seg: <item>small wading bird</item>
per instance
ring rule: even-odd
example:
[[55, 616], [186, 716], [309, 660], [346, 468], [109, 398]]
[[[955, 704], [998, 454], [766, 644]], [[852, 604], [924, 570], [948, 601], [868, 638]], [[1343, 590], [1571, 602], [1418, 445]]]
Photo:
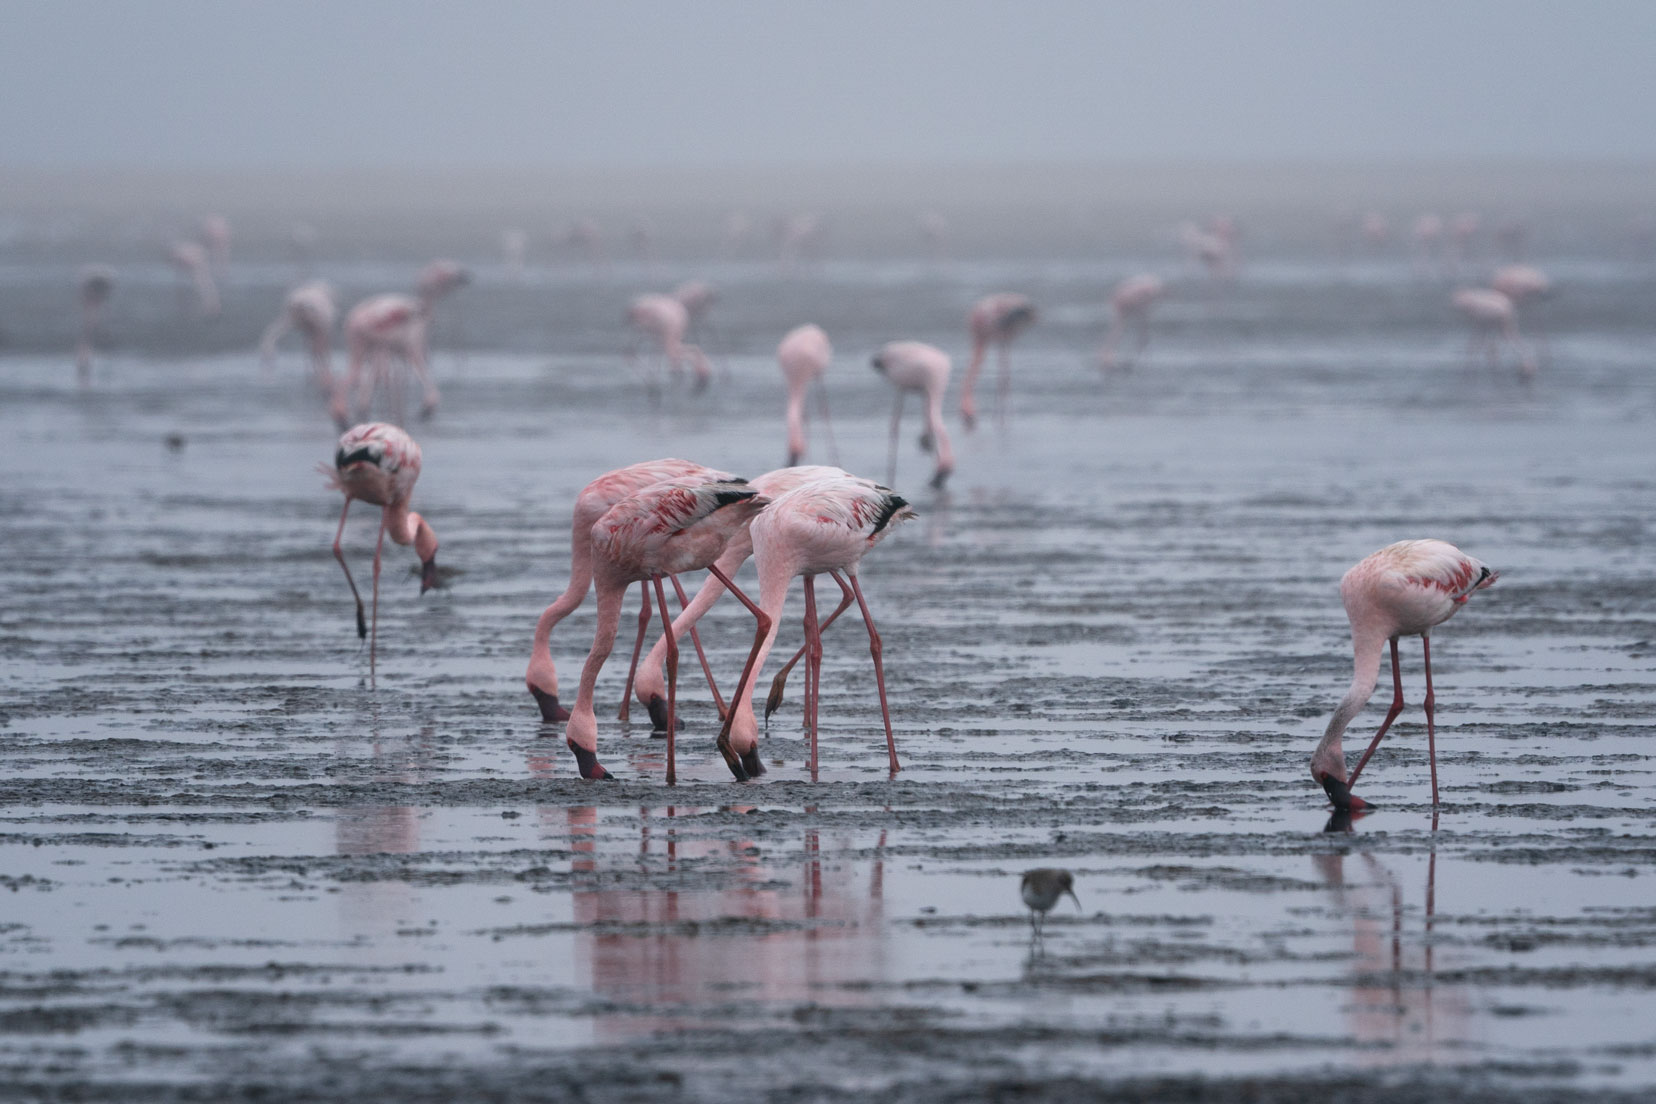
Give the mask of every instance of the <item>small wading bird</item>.
[[[815, 575], [831, 572], [845, 595], [836, 617], [855, 599], [867, 628], [892, 774], [899, 770], [884, 679], [881, 642], [857, 579], [861, 558], [897, 524], [916, 515], [906, 500], [889, 489], [842, 472], [809, 481], [777, 497], [749, 528], [760, 581], [760, 607], [772, 622], [753, 663], [753, 680], [756, 684], [776, 637], [789, 586], [795, 576], [803, 576], [805, 603], [804, 626], [806, 656], [805, 723], [810, 742], [809, 770], [816, 778], [822, 643], [814, 590]], [[758, 731], [749, 694], [739, 685], [717, 744], [738, 780], [762, 772], [757, 750]]]
[[812, 383], [816, 383], [820, 410], [825, 432], [828, 436], [831, 458], [836, 458], [829, 419], [828, 401], [823, 377], [832, 356], [832, 347], [824, 330], [815, 324], [805, 324], [790, 330], [779, 344], [776, 355], [787, 386], [787, 399], [785, 417], [787, 432], [787, 466], [799, 465], [806, 447], [805, 425], [807, 392]]
[[[1166, 284], [1153, 274], [1139, 274], [1127, 278], [1117, 284], [1111, 295], [1111, 323], [1099, 356], [1100, 366], [1107, 371], [1117, 368], [1130, 369], [1147, 346], [1149, 339], [1149, 317], [1151, 310], [1166, 292]], [[1133, 330], [1134, 346], [1130, 354], [1118, 361], [1117, 348], [1128, 329]]]
[[[356, 603], [356, 620], [359, 637], [370, 637], [370, 671], [374, 668], [377, 643], [377, 607], [383, 543], [388, 534], [397, 545], [412, 545], [421, 563], [421, 595], [438, 585], [435, 560], [438, 544], [437, 536], [421, 515], [409, 509], [409, 502], [421, 469], [421, 452], [417, 443], [401, 428], [381, 423], [367, 423], [349, 429], [340, 437], [333, 467], [321, 463], [318, 468], [329, 477], [330, 486], [346, 495], [332, 551], [342, 568]], [[364, 612], [364, 607], [340, 545], [350, 505], [356, 499], [383, 508], [373, 564], [372, 633]]]
[[977, 414], [974, 395], [974, 387], [991, 344], [999, 348], [999, 375], [996, 394], [996, 408], [1003, 420], [1006, 416], [1010, 387], [1010, 344], [1037, 320], [1036, 308], [1027, 296], [1014, 293], [998, 293], [981, 298], [968, 313], [968, 328], [972, 343], [972, 352], [963, 381], [960, 403], [961, 418], [968, 431], [975, 427]]
[[[597, 677], [614, 644], [623, 594], [632, 581], [652, 583], [668, 638], [667, 665], [667, 783], [676, 783], [675, 694], [678, 653], [661, 579], [700, 567], [722, 577], [715, 561], [733, 534], [770, 502], [746, 481], [692, 478], [659, 482], [623, 499], [598, 519], [591, 529], [592, 564], [597, 606], [594, 642], [582, 670], [576, 701], [564, 733], [584, 779], [607, 779], [612, 776], [596, 760], [597, 730], [593, 698]], [[757, 627], [753, 648], [736, 687], [738, 696], [743, 694], [758, 651], [770, 627], [770, 620], [726, 575], [720, 581], [756, 615]]]
[[[552, 629], [582, 604], [593, 581], [592, 533], [594, 524], [620, 501], [645, 488], [669, 479], [737, 480], [735, 476], [685, 460], [668, 458], [643, 462], [607, 472], [588, 483], [575, 499], [571, 528], [570, 578], [565, 591], [544, 610], [537, 622], [525, 682], [546, 723], [564, 722], [570, 718], [570, 711], [560, 704], [557, 671], [549, 649]], [[650, 617], [650, 596], [646, 585], [632, 664], [637, 667], [638, 654]], [[630, 697], [632, 676], [630, 672], [620, 720], [628, 720], [627, 703]], [[699, 641], [691, 628], [691, 636], [700, 652]]]
[[1063, 895], [1069, 895], [1080, 911], [1081, 906], [1073, 891], [1073, 876], [1069, 871], [1056, 868], [1036, 868], [1028, 871], [1021, 878], [1020, 895], [1025, 905], [1031, 910], [1030, 918], [1034, 936], [1040, 938], [1045, 915]]
[[[1350, 792], [1355, 780], [1404, 706], [1398, 647], [1399, 637], [1417, 635], [1422, 638], [1426, 688], [1425, 702], [1433, 805], [1439, 804], [1435, 755], [1434, 696], [1431, 676], [1429, 635], [1432, 628], [1453, 616], [1474, 592], [1496, 583], [1498, 573], [1444, 541], [1428, 539], [1396, 542], [1366, 557], [1345, 573], [1339, 588], [1350, 621], [1354, 655], [1354, 674], [1350, 688], [1335, 712], [1310, 760], [1310, 771], [1338, 810], [1359, 810], [1369, 805]], [[1395, 695], [1385, 719], [1348, 778], [1341, 739], [1347, 727], [1375, 690], [1382, 650], [1389, 640]]]
[[916, 341], [897, 341], [886, 344], [871, 360], [872, 367], [885, 376], [897, 391], [891, 425], [887, 482], [895, 482], [897, 444], [904, 401], [909, 392], [920, 393], [924, 398], [927, 429], [920, 439], [920, 446], [927, 451], [936, 453], [936, 467], [929, 485], [940, 490], [955, 467], [953, 453], [942, 416], [942, 402], [951, 369], [950, 359], [943, 351], [931, 345]]

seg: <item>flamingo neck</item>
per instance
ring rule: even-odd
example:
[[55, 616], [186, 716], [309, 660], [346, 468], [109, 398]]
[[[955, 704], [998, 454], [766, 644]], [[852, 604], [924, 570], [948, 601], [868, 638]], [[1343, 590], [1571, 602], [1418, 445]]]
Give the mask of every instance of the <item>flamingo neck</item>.
[[1353, 634], [1354, 672], [1349, 689], [1337, 708], [1311, 758], [1311, 770], [1314, 778], [1326, 773], [1344, 782], [1347, 776], [1341, 739], [1345, 731], [1372, 694], [1376, 685], [1385, 639]]

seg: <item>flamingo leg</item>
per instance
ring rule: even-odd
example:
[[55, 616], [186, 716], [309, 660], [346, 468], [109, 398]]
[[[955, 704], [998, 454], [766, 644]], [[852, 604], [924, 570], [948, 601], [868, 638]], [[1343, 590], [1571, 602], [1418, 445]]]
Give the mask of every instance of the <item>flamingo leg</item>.
[[642, 601], [642, 607], [639, 613], [637, 635], [622, 700], [617, 715], [617, 720], [626, 721], [630, 720], [630, 704], [634, 679], [651, 612], [652, 599], [648, 580], [640, 582]]
[[813, 783], [818, 777], [818, 724], [822, 646], [814, 592], [815, 575], [807, 574], [803, 579], [805, 603], [804, 626], [807, 653], [806, 664], [805, 723], [809, 739], [809, 769]]
[[824, 433], [827, 439], [830, 462], [835, 466], [839, 466], [836, 444], [832, 433], [829, 409], [829, 401], [825, 382], [819, 378], [816, 389], [819, 408], [823, 423]]
[[341, 542], [349, 509], [352, 499], [347, 495], [333, 545], [333, 553], [343, 569], [356, 605], [356, 620], [359, 638], [367, 638], [368, 630], [363, 603], [342, 551]]
[[666, 782], [670, 785], [676, 785], [676, 681], [678, 669], [679, 652], [672, 627], [672, 618], [660, 576], [656, 576], [653, 581], [664, 629], [664, 635], [667, 645], [666, 668], [667, 690], [667, 757]]
[[[805, 655], [806, 649], [803, 644], [783, 667], [774, 678], [765, 706], [764, 715], [766, 719], [779, 708], [783, 700], [787, 677], [791, 671]], [[852, 590], [836, 569], [829, 572], [842, 591], [842, 600], [836, 608], [821, 624], [821, 630], [826, 631], [855, 600]]]
[[1010, 349], [1009, 343], [1003, 342], [1000, 347], [999, 365], [1000, 371], [998, 380], [996, 400], [997, 404], [997, 416], [1000, 427], [1004, 430], [1009, 417], [1010, 388], [1011, 384]]
[[874, 666], [888, 748], [890, 771], [894, 775], [901, 769], [895, 749], [894, 736], [890, 721], [888, 701], [883, 672], [883, 645], [874, 625], [856, 575], [851, 573], [850, 581], [870, 637], [870, 650]]
[[753, 645], [731, 700], [732, 706], [729, 710], [717, 741], [720, 750], [738, 781], [744, 781], [763, 773], [764, 769], [756, 749], [746, 756], [736, 756], [729, 745], [729, 731], [736, 712], [735, 706], [749, 690], [749, 681], [760, 651], [771, 628], [771, 618], [755, 603], [714, 563], [707, 568], [756, 618], [756, 633]]
[[[696, 629], [693, 625], [688, 632], [695, 649], [710, 690], [721, 718], [725, 714], [726, 706], [716, 684]], [[689, 605], [687, 594], [677, 576], [669, 576], [679, 601], [681, 611]], [[671, 627], [670, 622], [667, 627], [670, 634]]]
[[1397, 638], [1393, 637], [1390, 642], [1393, 674], [1394, 678], [1394, 699], [1385, 719], [1347, 781], [1348, 788], [1354, 781], [1376, 749], [1380, 741], [1403, 708], [1403, 695], [1401, 679]]
[[1432, 787], [1432, 802], [1435, 810], [1439, 802], [1439, 798], [1435, 751], [1435, 727], [1434, 720], [1435, 702], [1430, 665], [1429, 636], [1422, 635], [1426, 682], [1426, 693], [1424, 703], [1428, 729], [1429, 758]]
[[373, 564], [372, 631], [370, 635], [370, 671], [372, 676], [375, 670], [377, 643], [377, 609], [383, 545], [385, 535], [388, 509], [383, 509]]
[[906, 395], [905, 391], [898, 389], [891, 422], [888, 455], [888, 471], [887, 484], [895, 484], [897, 446], [901, 415]]

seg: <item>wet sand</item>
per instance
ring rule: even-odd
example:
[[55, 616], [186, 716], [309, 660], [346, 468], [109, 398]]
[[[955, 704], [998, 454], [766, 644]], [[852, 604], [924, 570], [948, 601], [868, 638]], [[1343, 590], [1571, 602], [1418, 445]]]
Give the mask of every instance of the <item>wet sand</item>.
[[[133, 328], [80, 393], [66, 355], [19, 350], [0, 362], [0, 657], [0, 1099], [1070, 1100], [1639, 1100], [1656, 1085], [1655, 606], [1651, 266], [1574, 254], [1548, 265], [1566, 289], [1548, 308], [1548, 362], [1532, 388], [1468, 362], [1442, 286], [1388, 265], [1258, 257], [1229, 294], [1184, 276], [1144, 363], [1107, 381], [1090, 365], [1116, 263], [1058, 264], [1042, 257], [942, 267], [836, 263], [784, 280], [758, 261], [721, 267], [715, 387], [647, 403], [612, 323], [642, 273], [548, 266], [519, 286], [487, 271], [465, 294], [466, 353], [437, 352], [444, 408], [415, 432], [426, 453], [416, 504], [438, 530], [450, 586], [419, 598], [411, 554], [389, 549], [374, 687], [329, 544], [339, 505], [313, 470], [334, 438], [293, 351], [264, 376], [249, 348], [281, 296], [279, 265], [243, 277], [218, 332], [247, 329], [244, 353], [196, 334], [150, 345]], [[827, 636], [820, 782], [806, 777], [796, 695], [768, 725], [763, 782], [734, 784], [712, 745], [717, 719], [690, 666], [677, 787], [665, 787], [663, 742], [612, 719], [626, 670], [618, 653], [600, 680], [600, 753], [620, 781], [583, 783], [557, 729], [540, 725], [521, 681], [535, 616], [566, 582], [568, 508], [577, 489], [602, 469], [674, 454], [756, 475], [781, 461], [781, 384], [767, 351], [786, 326], [813, 316], [834, 336], [833, 396], [840, 463], [883, 478], [888, 394], [865, 358], [885, 338], [917, 335], [963, 355], [959, 318], [979, 290], [1027, 288], [1046, 313], [1017, 349], [1011, 417], [958, 438], [958, 476], [938, 494], [906, 423], [895, 484], [922, 512], [868, 557], [863, 578], [882, 631], [903, 772], [889, 780], [864, 636], [848, 621]], [[1425, 534], [1450, 539], [1503, 573], [1433, 637], [1444, 807], [1430, 810], [1418, 642], [1403, 642], [1407, 710], [1363, 778], [1377, 812], [1336, 833], [1305, 761], [1351, 674], [1339, 574], [1385, 542]], [[1036, 942], [1016, 890], [1022, 870], [1047, 864], [1073, 870], [1081, 908], [1064, 900]], [[720, 686], [733, 685], [752, 622], [723, 604], [704, 631]], [[553, 637], [560, 674], [572, 690], [592, 629], [590, 602]], [[170, 284], [133, 282], [124, 311], [170, 333]], [[345, 542], [364, 580], [377, 518], [360, 509]], [[1384, 689], [1352, 728], [1355, 745], [1384, 714]]]

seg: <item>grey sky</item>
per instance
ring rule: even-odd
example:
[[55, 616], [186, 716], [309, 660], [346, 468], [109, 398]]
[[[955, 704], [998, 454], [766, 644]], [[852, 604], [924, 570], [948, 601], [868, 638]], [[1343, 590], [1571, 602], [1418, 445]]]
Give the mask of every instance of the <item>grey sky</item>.
[[0, 164], [23, 168], [95, 164], [228, 167], [709, 164], [881, 160], [1108, 160], [1165, 157], [1285, 158], [1504, 157], [1656, 158], [1656, 2], [1329, 0], [1081, 2], [948, 0], [498, 2], [159, 0], [0, 0]]

